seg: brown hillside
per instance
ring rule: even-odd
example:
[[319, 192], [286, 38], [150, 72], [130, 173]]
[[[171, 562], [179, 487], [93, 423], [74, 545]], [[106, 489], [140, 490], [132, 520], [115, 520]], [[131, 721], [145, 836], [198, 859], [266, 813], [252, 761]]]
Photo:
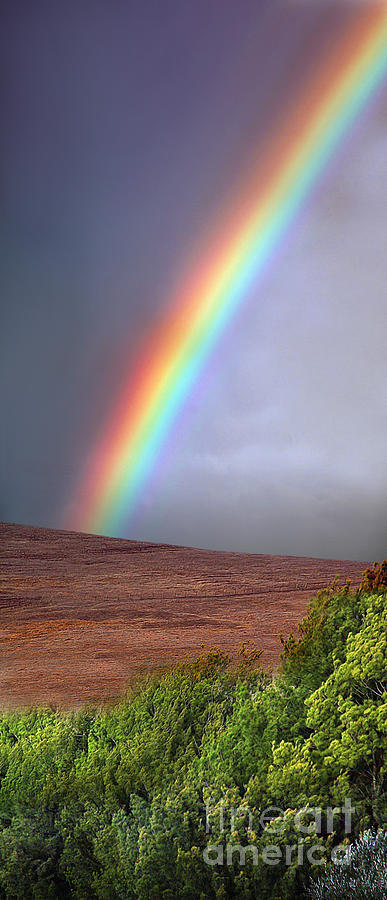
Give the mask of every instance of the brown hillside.
[[24, 704], [32, 701], [74, 704], [87, 700], [99, 700], [117, 695], [134, 675], [150, 671], [199, 652], [202, 646], [216, 645], [233, 654], [248, 639], [264, 649], [263, 662], [270, 667], [278, 662], [281, 647], [278, 634], [288, 635], [304, 615], [309, 598], [337, 574], [343, 582], [349, 577], [358, 584], [366, 562], [360, 562], [219, 552], [137, 542], [23, 526], [2, 524], [0, 528], [0, 701], [3, 705]]

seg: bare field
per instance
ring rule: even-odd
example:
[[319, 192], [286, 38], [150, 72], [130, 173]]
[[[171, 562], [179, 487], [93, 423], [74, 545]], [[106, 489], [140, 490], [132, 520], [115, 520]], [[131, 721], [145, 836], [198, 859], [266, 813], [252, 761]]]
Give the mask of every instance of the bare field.
[[361, 562], [220, 552], [138, 542], [24, 526], [0, 524], [0, 701], [3, 706], [25, 705], [34, 702], [74, 705], [87, 701], [97, 702], [117, 696], [132, 678], [198, 654], [202, 648], [215, 645], [234, 655], [245, 640], [264, 648], [262, 663], [268, 667], [277, 665], [281, 649], [279, 634], [289, 636], [305, 613], [309, 598], [338, 574], [342, 582], [349, 578], [357, 585], [368, 562]]

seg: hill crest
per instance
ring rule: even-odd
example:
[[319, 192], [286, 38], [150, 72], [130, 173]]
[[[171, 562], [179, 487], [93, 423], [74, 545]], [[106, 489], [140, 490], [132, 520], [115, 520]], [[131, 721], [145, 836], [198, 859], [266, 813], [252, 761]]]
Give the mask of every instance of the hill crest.
[[24, 705], [29, 702], [75, 704], [87, 701], [101, 701], [118, 695], [132, 678], [198, 654], [202, 647], [217, 646], [234, 655], [244, 640], [264, 648], [263, 665], [276, 666], [281, 650], [279, 634], [287, 636], [304, 616], [309, 598], [339, 574], [340, 582], [350, 578], [357, 585], [368, 562], [225, 552], [149, 543], [4, 523], [0, 525], [0, 641], [2, 662], [1, 705]]

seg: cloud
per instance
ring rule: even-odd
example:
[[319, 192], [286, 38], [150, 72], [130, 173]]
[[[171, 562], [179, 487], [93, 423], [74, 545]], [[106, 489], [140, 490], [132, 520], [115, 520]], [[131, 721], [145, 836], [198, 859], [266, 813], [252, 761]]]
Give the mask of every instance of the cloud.
[[[243, 0], [242, 7], [204, 0], [164, 5], [118, 4], [113, 16], [109, 5], [77, 4], [61, 18], [44, 3], [24, 4], [21, 15], [10, 2], [1, 41], [6, 71], [4, 170], [7, 247], [3, 295], [0, 363], [2, 414], [2, 512], [6, 519], [57, 526], [88, 454], [106, 423], [149, 323], [164, 308], [206, 230], [282, 106], [284, 91], [294, 92], [319, 40], [328, 45], [337, 23], [336, 4], [294, 9]], [[385, 336], [387, 126], [384, 91], [350, 139], [282, 247], [264, 281], [254, 287], [192, 396], [143, 501], [137, 521], [127, 527], [126, 536], [232, 549], [365, 558], [378, 555], [385, 536], [385, 490], [384, 433]]]

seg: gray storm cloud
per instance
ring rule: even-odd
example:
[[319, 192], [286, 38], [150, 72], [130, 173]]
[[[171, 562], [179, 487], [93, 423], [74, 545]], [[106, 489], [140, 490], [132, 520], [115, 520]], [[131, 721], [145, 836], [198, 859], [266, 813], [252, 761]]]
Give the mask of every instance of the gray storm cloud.
[[[164, 306], [204, 227], [242, 174], [248, 150], [260, 141], [270, 120], [282, 107], [283, 91], [300, 78], [318, 40], [327, 46], [343, 15], [340, 4], [285, 5], [244, 1], [233, 8], [220, 2], [145, 4], [129, 4], [67, 4], [59, 10], [44, 2], [2, 5], [3, 120], [6, 124], [3, 154], [5, 248], [2, 278], [0, 354], [2, 425], [0, 500], [2, 519], [58, 527], [83, 465], [106, 420], [149, 322]], [[247, 551], [364, 559], [384, 557], [386, 534], [386, 354], [387, 108], [384, 88], [345, 144], [260, 283], [254, 286], [193, 395], [161, 461], [157, 476], [144, 493], [135, 521], [122, 531], [125, 537]]]

